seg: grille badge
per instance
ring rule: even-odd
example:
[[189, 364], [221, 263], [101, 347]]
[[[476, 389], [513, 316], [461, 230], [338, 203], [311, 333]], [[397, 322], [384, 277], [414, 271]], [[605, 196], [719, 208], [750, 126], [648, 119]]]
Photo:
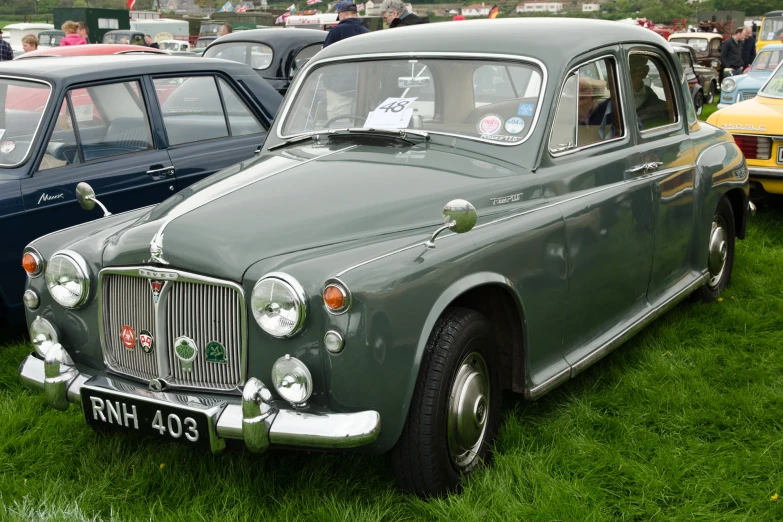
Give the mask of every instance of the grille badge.
[[180, 361], [180, 365], [183, 372], [193, 372], [193, 362], [198, 354], [198, 347], [193, 340], [185, 336], [181, 336], [174, 340], [174, 352], [176, 356]]
[[226, 349], [220, 342], [216, 341], [211, 341], [206, 345], [205, 350], [206, 362], [227, 364], [226, 353]]
[[154, 339], [151, 333], [147, 330], [141, 330], [139, 334], [139, 343], [142, 348], [144, 352], [148, 354], [152, 352], [154, 348]]
[[163, 281], [154, 280], [150, 280], [150, 286], [152, 291], [153, 301], [157, 305], [160, 295], [160, 293], [163, 287], [164, 283]]
[[120, 335], [123, 346], [128, 350], [134, 350], [136, 343], [136, 336], [134, 331], [130, 325], [124, 325], [121, 329]]

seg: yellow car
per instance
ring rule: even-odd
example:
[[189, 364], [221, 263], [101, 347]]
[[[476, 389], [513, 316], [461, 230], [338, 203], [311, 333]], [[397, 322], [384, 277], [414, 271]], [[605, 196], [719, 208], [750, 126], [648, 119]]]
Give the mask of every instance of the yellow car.
[[746, 159], [750, 175], [751, 191], [757, 195], [765, 193], [783, 194], [783, 69], [780, 64], [775, 71], [760, 90], [755, 98], [728, 106], [714, 113], [708, 118], [707, 122], [731, 133]]
[[781, 43], [781, 37], [783, 37], [783, 10], [779, 10], [766, 13], [762, 19], [762, 24], [757, 36], [757, 41], [756, 46], [757, 52], [767, 45]]

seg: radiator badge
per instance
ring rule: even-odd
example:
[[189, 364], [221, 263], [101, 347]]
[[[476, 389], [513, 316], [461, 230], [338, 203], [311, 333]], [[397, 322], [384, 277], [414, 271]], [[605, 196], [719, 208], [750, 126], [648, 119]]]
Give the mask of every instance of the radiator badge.
[[141, 330], [139, 334], [139, 343], [145, 353], [151, 353], [154, 348], [154, 339], [152, 335], [149, 331], [145, 330]]
[[153, 301], [156, 305], [159, 299], [160, 293], [163, 287], [164, 281], [150, 280], [150, 284], [152, 292]]
[[121, 341], [124, 347], [128, 350], [134, 350], [136, 343], [136, 336], [134, 331], [130, 325], [124, 325], [121, 329], [120, 333]]
[[185, 336], [179, 336], [174, 343], [175, 347], [174, 349], [176, 357], [180, 360], [180, 365], [183, 372], [193, 372], [193, 362], [197, 356], [198, 348], [195, 341]]
[[220, 342], [216, 341], [211, 341], [205, 346], [206, 361], [213, 363], [220, 363], [227, 364], [226, 355], [226, 351], [224, 346]]

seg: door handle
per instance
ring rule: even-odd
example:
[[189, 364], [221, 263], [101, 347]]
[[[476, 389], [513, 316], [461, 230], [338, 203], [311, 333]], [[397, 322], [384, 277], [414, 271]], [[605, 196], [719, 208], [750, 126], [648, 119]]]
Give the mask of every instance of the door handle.
[[255, 155], [257, 155], [261, 153], [262, 147], [263, 146], [259, 146], [254, 152]]
[[645, 164], [638, 165], [630, 168], [631, 169], [626, 170], [626, 173], [631, 174], [637, 174], [641, 172], [646, 172], [649, 165], [645, 163]]
[[150, 175], [157, 174], [164, 174], [168, 176], [170, 176], [174, 175], [175, 171], [174, 167], [172, 166], [167, 166], [169, 167], [164, 167], [155, 169], [151, 169], [146, 172], [146, 173]]
[[663, 167], [663, 162], [654, 161], [646, 164], [646, 172], [652, 172], [658, 170], [662, 165]]

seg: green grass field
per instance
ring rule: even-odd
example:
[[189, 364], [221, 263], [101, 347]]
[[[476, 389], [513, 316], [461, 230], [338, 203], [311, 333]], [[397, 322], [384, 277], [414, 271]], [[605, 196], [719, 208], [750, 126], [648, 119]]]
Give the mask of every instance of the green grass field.
[[589, 370], [535, 403], [506, 395], [502, 425], [491, 465], [471, 479], [462, 493], [427, 502], [399, 493], [385, 457], [277, 451], [258, 456], [245, 452], [226, 452], [217, 455], [137, 437], [96, 434], [85, 425], [77, 406], [62, 414], [46, 406], [43, 396], [20, 387], [16, 367], [31, 349], [26, 343], [12, 343], [0, 348], [0, 520], [224, 520], [385, 520], [557, 520], [561, 521], [722, 520], [770, 521], [783, 519], [783, 365], [780, 350], [783, 338], [783, 204], [765, 205], [751, 221], [747, 240], [738, 242], [732, 284], [717, 303], [684, 302]]

